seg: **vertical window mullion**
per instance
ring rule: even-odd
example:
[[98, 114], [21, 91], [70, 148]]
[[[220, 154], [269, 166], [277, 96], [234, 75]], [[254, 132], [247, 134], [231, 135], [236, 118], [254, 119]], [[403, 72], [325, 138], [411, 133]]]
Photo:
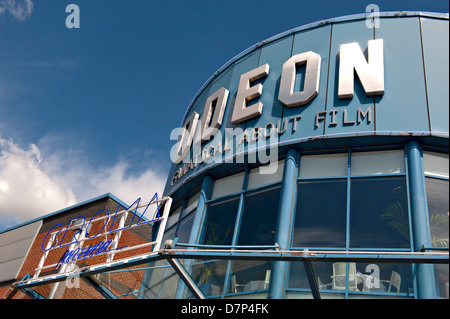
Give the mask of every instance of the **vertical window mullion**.
[[[249, 173], [248, 168], [245, 168], [245, 172], [242, 187], [241, 187], [239, 203], [234, 230], [233, 236], [231, 244], [233, 246], [237, 244], [239, 230], [240, 228], [240, 224], [242, 217], [243, 207], [243, 203], [244, 197], [243, 190], [247, 188], [248, 180], [248, 175]], [[226, 272], [224, 285], [222, 293], [222, 296], [228, 294], [229, 286], [232, 274], [232, 262], [230, 259], [227, 263], [227, 268]]]
[[348, 152], [347, 176], [347, 196], [346, 217], [346, 251], [348, 251], [350, 247], [350, 203], [351, 197], [350, 199], [351, 183], [351, 178], [350, 180], [351, 172], [351, 149], [349, 149]]
[[[346, 219], [347, 221], [346, 226], [347, 230], [346, 235], [346, 251], [349, 251], [350, 245], [350, 205], [351, 197], [350, 199], [351, 189], [351, 178], [350, 180], [351, 172], [351, 149], [348, 149], [348, 153], [347, 174], [347, 204]], [[349, 265], [350, 264], [346, 263], [346, 270], [345, 291], [345, 299], [348, 299], [349, 291]]]
[[413, 251], [414, 244], [413, 239], [413, 229], [411, 211], [410, 191], [409, 178], [410, 178], [409, 174], [408, 161], [408, 156], [407, 147], [405, 144], [404, 149], [404, 155], [405, 167], [406, 187], [407, 202], [408, 216], [409, 227], [410, 245], [410, 251]]

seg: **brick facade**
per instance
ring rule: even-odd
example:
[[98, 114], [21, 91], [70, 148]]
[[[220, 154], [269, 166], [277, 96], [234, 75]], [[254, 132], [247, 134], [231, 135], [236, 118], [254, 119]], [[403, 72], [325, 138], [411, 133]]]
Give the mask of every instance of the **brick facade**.
[[[63, 246], [73, 241], [75, 231], [70, 229], [66, 231], [67, 225], [71, 219], [85, 217], [86, 226], [91, 219], [96, 219], [109, 214], [109, 218], [91, 223], [91, 228], [87, 235], [93, 238], [82, 242], [86, 252], [90, 245], [94, 253], [89, 258], [89, 253], [83, 258], [76, 260], [76, 266], [81, 268], [97, 264], [105, 263], [107, 259], [107, 253], [95, 254], [95, 244], [112, 240], [116, 233], [103, 235], [106, 231], [108, 234], [110, 229], [117, 230], [120, 218], [119, 213], [112, 226], [116, 211], [124, 210], [123, 206], [119, 207], [119, 203], [110, 197], [106, 197], [65, 211], [44, 219], [42, 226], [32, 245], [15, 281], [19, 280], [27, 274], [34, 275], [47, 244], [48, 240], [51, 236], [46, 234], [60, 230], [56, 238], [58, 242], [49, 253], [43, 266], [52, 266], [41, 271], [40, 277], [57, 273], [60, 266], [56, 270], [54, 265], [58, 263], [70, 245]], [[145, 270], [123, 271], [111, 273], [106, 273], [92, 276], [95, 281], [111, 290], [117, 296], [126, 295], [120, 298], [135, 298], [140, 288], [144, 276]], [[67, 284], [61, 281], [60, 286], [64, 286], [61, 299], [99, 299], [104, 297], [85, 281], [78, 279], [74, 279]], [[117, 247], [130, 247], [147, 243], [152, 241], [152, 224], [145, 224], [123, 230]], [[114, 261], [152, 252], [152, 245], [140, 248], [123, 251], [118, 250], [115, 254]], [[54, 284], [49, 284], [32, 288], [44, 297], [48, 297]], [[139, 214], [129, 213], [124, 226], [138, 223]], [[5, 294], [9, 288], [11, 283], [0, 283], [0, 297]], [[26, 294], [20, 291], [15, 294], [14, 299], [29, 298]], [[153, 204], [146, 213], [145, 217], [154, 211]], [[142, 268], [146, 266], [131, 267], [127, 270]]]

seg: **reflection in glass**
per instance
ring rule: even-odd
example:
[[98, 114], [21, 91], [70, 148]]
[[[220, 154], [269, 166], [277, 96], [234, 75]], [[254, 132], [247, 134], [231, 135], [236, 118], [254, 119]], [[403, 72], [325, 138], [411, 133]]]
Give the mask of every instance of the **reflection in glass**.
[[279, 204], [280, 191], [280, 187], [277, 187], [245, 195], [244, 204], [244, 210], [239, 234], [238, 245], [275, 245], [275, 234]]
[[193, 222], [195, 215], [196, 214], [192, 213], [186, 217], [181, 221], [180, 221], [177, 232], [178, 240], [179, 243], [188, 243], [192, 227]]
[[413, 287], [411, 265], [405, 264], [389, 264], [381, 263], [377, 264], [367, 263], [356, 263], [356, 270], [358, 278], [358, 289], [359, 291], [375, 293], [407, 293], [414, 294]]
[[388, 177], [352, 179], [351, 184], [350, 217], [350, 246], [356, 248], [410, 248], [409, 223], [409, 218], [407, 201], [405, 177], [401, 176], [399, 177]]
[[230, 199], [216, 203], [210, 204], [208, 208], [204, 229], [204, 236], [202, 242], [205, 245], [231, 245], [233, 234], [239, 203], [239, 197]]
[[322, 181], [300, 182], [298, 186], [298, 192], [297, 207], [293, 240], [293, 246], [298, 247], [345, 247], [346, 235], [345, 237], [346, 217], [346, 180], [326, 180]]
[[181, 206], [176, 209], [177, 210], [172, 210], [169, 215], [166, 225], [166, 228], [170, 228], [173, 224], [177, 222], [179, 218], [181, 210]]
[[442, 180], [431, 178], [426, 178], [426, 185], [428, 209], [430, 226], [431, 242], [432, 247], [449, 247], [449, 180]]
[[447, 264], [437, 264], [433, 266], [435, 267], [434, 268], [436, 291], [437, 296], [449, 299], [449, 265]]
[[[225, 279], [227, 265], [228, 261], [216, 261], [212, 260], [214, 261], [209, 261], [197, 263], [192, 268], [191, 275], [192, 273], [192, 278], [196, 284], [205, 296], [213, 296], [222, 294], [223, 287]], [[189, 292], [188, 297], [192, 294]]]
[[237, 293], [268, 289], [270, 280], [271, 264], [270, 262], [263, 261], [247, 260], [245, 261], [237, 260], [232, 262], [232, 272], [230, 280], [229, 289], [229, 293]]
[[[321, 296], [323, 291], [336, 292], [343, 292], [347, 290], [352, 293], [391, 294], [414, 294], [413, 285], [413, 278], [411, 269], [411, 265], [395, 264], [378, 264], [366, 263], [344, 262], [314, 262], [313, 267], [316, 280]], [[302, 262], [291, 262], [290, 267], [289, 288], [310, 290], [309, 282]]]

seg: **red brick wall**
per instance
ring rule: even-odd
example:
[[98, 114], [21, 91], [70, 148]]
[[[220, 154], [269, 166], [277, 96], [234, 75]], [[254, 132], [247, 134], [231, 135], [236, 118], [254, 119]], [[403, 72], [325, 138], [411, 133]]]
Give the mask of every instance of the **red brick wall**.
[[[69, 230], [65, 233], [68, 220], [80, 216], [85, 216], [87, 223], [102, 207], [106, 207], [110, 213], [109, 220], [105, 227], [104, 220], [93, 223], [89, 234], [92, 236], [103, 233], [111, 228], [112, 222], [118, 203], [110, 199], [106, 202], [90, 209], [80, 210], [74, 214], [67, 213], [44, 223], [31, 248], [19, 272], [17, 280], [21, 279], [28, 273], [33, 276], [43, 254], [42, 247], [46, 248], [47, 242], [50, 237], [46, 234], [55, 225], [60, 224], [64, 227], [57, 226], [50, 232], [61, 230], [57, 236], [58, 242], [49, 253], [43, 266], [57, 264], [70, 245], [58, 248], [60, 244], [68, 244], [73, 240], [74, 230]], [[119, 295], [135, 290], [139, 291], [145, 271], [139, 270], [100, 275], [95, 277], [103, 285], [109, 288], [114, 294]], [[122, 231], [118, 247], [126, 246], [130, 247], [146, 243], [151, 240], [151, 227], [148, 223], [143, 225], [127, 229]], [[97, 291], [83, 280], [79, 280], [79, 288], [66, 288], [63, 295], [62, 299], [94, 299], [103, 298]], [[114, 261], [152, 252], [152, 245], [147, 247], [120, 252], [120, 250], [115, 253]], [[107, 254], [100, 254], [75, 261], [76, 265], [81, 268], [106, 262]], [[83, 248], [109, 239], [113, 239], [116, 233], [94, 237], [83, 242]], [[49, 284], [32, 288], [43, 296], [47, 298], [54, 284]], [[59, 272], [53, 267], [41, 271], [40, 277]], [[28, 298], [24, 293], [18, 292], [13, 298]], [[4, 295], [8, 288], [8, 286], [0, 288], [0, 296]], [[111, 229], [115, 231], [118, 227], [118, 218]], [[130, 213], [125, 226], [130, 225], [132, 216]], [[122, 298], [135, 298], [131, 294]], [[131, 268], [142, 268], [146, 265], [141, 265]], [[103, 214], [97, 214], [95, 218], [99, 217]], [[133, 225], [138, 221], [135, 217]], [[63, 281], [61, 285], [67, 284]]]

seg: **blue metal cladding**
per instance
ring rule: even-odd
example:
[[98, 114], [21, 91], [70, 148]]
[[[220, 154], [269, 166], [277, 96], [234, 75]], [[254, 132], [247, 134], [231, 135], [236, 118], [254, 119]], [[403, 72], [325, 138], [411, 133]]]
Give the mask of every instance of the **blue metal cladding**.
[[[194, 111], [202, 115], [207, 98], [221, 87], [227, 88], [229, 95], [220, 129], [222, 148], [226, 145], [225, 130], [235, 130], [232, 152], [217, 152], [213, 158], [185, 170], [187, 163], [173, 165], [164, 194], [172, 194], [191, 177], [206, 173], [209, 168], [220, 166], [235, 155], [261, 146], [246, 142], [237, 146], [245, 129], [250, 139], [253, 130], [258, 127], [264, 129], [268, 124], [285, 126], [286, 130], [277, 136], [279, 146], [296, 145], [300, 148], [303, 142], [321, 139], [324, 145], [348, 146], [348, 138], [362, 135], [385, 136], [385, 143], [393, 136], [426, 135], [448, 138], [449, 101], [448, 92], [449, 78], [448, 51], [448, 14], [403, 13], [381, 13], [379, 23], [370, 25], [363, 14], [327, 20], [290, 30], [253, 46], [231, 60], [208, 80], [193, 100], [186, 113], [184, 119]], [[384, 95], [367, 97], [356, 74], [354, 81], [354, 98], [339, 99], [337, 93], [339, 74], [340, 45], [357, 42], [367, 59], [368, 40], [383, 39], [384, 67]], [[321, 56], [321, 63], [318, 95], [306, 105], [289, 108], [283, 105], [278, 99], [282, 66], [291, 57], [311, 50]], [[263, 85], [261, 97], [253, 99], [248, 103], [263, 102], [262, 115], [237, 124], [232, 124], [231, 120], [241, 75], [266, 63], [271, 67], [268, 76], [256, 82]], [[294, 91], [301, 91], [305, 67], [299, 66], [297, 72]], [[219, 138], [202, 143], [201, 150], [211, 150], [215, 152]], [[358, 122], [358, 109], [366, 115]], [[191, 159], [200, 154], [198, 149], [195, 155], [191, 148]], [[174, 181], [174, 173], [182, 171]], [[337, 138], [343, 136], [346, 140]], [[372, 143], [369, 138], [366, 143]]]
[[380, 20], [380, 28], [375, 29], [375, 38], [384, 40], [385, 74], [385, 95], [376, 98], [376, 131], [429, 131], [426, 95], [422, 58], [419, 17], [406, 18], [388, 18]]
[[[292, 56], [309, 51], [315, 52], [321, 56], [321, 67], [319, 88], [319, 92], [315, 99], [304, 107], [284, 108], [283, 113], [283, 122], [297, 116], [301, 116], [295, 131], [291, 128], [279, 137], [280, 142], [284, 142], [301, 138], [323, 134], [323, 124], [316, 128], [314, 120], [316, 113], [325, 109], [327, 93], [327, 84], [329, 55], [329, 43], [331, 39], [331, 23], [311, 30], [298, 32], [294, 36], [294, 40], [292, 52]], [[295, 85], [300, 85], [299, 77], [297, 77]], [[300, 91], [299, 87], [296, 91]], [[327, 43], [328, 45], [323, 45]]]
[[[339, 69], [339, 56], [340, 46], [347, 43], [358, 42], [363, 52], [367, 49], [368, 41], [373, 39], [373, 28], [367, 28], [365, 19], [360, 21], [352, 21], [333, 24], [332, 36], [330, 52], [330, 62], [328, 78], [327, 102], [326, 109], [327, 113], [325, 121], [321, 123], [321, 127], [325, 126], [324, 131], [326, 135], [333, 134], [374, 131], [373, 115], [370, 124], [367, 119], [358, 124], [357, 121], [357, 112], [360, 107], [364, 112], [369, 108], [373, 109], [374, 103], [374, 98], [366, 96], [360, 83], [355, 75], [354, 96], [350, 99], [339, 99], [337, 93], [338, 89]], [[332, 120], [331, 111], [337, 111], [335, 121], [338, 124], [332, 125]]]
[[[274, 125], [282, 118], [284, 106], [278, 99], [279, 85], [282, 71], [283, 63], [290, 58], [291, 54], [293, 36], [289, 36], [276, 41], [261, 48], [258, 66], [261, 66], [267, 63], [270, 67], [269, 74], [262, 83], [263, 85], [263, 90], [259, 102], [263, 103], [263, 110], [260, 117], [250, 120], [245, 123], [245, 127], [250, 130], [255, 127], [260, 127], [264, 128], [268, 123], [273, 123]], [[249, 149], [253, 149], [258, 146], [257, 143], [249, 143]]]
[[426, 77], [427, 92], [431, 129], [432, 132], [448, 132], [449, 128], [449, 54], [449, 30], [448, 21], [420, 17], [422, 37], [424, 66]]

